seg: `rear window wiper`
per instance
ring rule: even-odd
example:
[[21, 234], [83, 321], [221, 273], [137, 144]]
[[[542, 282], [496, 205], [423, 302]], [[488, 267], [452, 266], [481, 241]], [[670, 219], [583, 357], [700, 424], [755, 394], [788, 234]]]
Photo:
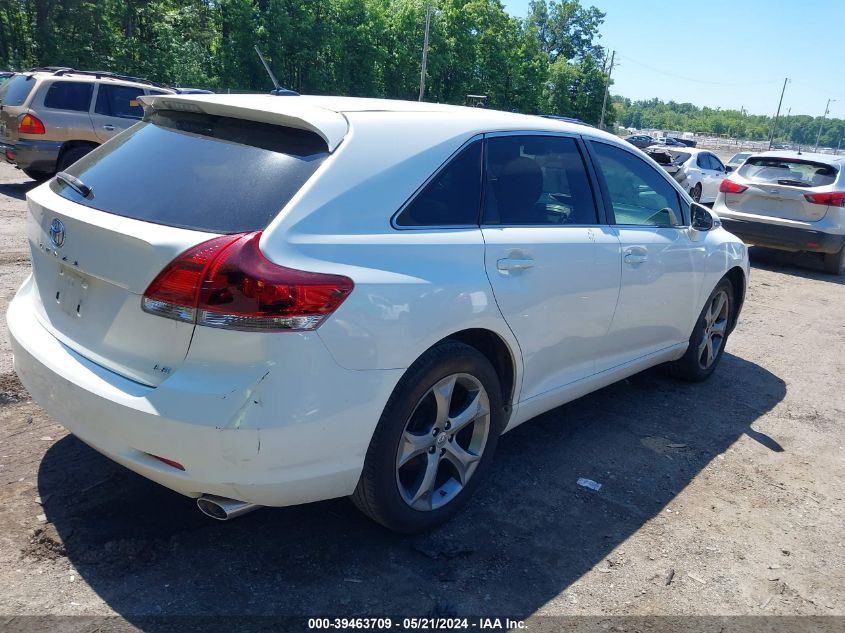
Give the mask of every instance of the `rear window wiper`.
[[79, 179], [72, 175], [62, 171], [56, 174], [56, 179], [70, 187], [85, 198], [89, 198], [93, 197], [93, 190]]
[[809, 187], [813, 184], [804, 181], [789, 179], [780, 179], [776, 182], [781, 185], [803, 187]]

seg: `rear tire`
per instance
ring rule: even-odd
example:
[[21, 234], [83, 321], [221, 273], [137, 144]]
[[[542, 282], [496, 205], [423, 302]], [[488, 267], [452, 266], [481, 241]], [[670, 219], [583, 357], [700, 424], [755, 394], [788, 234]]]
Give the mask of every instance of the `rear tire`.
[[51, 178], [53, 174], [45, 172], [27, 169], [22, 169], [23, 173], [30, 178], [35, 181], [40, 183], [45, 181]]
[[397, 385], [384, 410], [368, 449], [363, 470], [352, 500], [365, 515], [391, 530], [411, 534], [429, 530], [451, 518], [464, 506], [488, 472], [504, 421], [504, 414], [499, 379], [489, 360], [475, 348], [455, 341], [449, 341], [427, 352], [410, 367]]
[[733, 285], [729, 279], [723, 278], [709, 296], [700, 314], [689, 340], [689, 345], [686, 352], [682, 358], [666, 365], [669, 373], [679, 378], [692, 382], [700, 382], [708, 379], [719, 363], [725, 349], [734, 312], [734, 298]]
[[57, 171], [64, 171], [73, 164], [96, 148], [92, 146], [77, 146], [65, 151], [60, 157], [57, 164]]
[[835, 275], [845, 275], [845, 247], [844, 247], [835, 253], [825, 253], [823, 260], [825, 272]]

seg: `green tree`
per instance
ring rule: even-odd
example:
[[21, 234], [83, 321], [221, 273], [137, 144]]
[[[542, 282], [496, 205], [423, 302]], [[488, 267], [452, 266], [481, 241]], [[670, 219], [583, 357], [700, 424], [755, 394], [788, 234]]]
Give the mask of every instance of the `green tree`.
[[551, 62], [555, 62], [559, 56], [567, 60], [580, 60], [585, 58], [588, 54], [599, 60], [600, 65], [604, 60], [603, 53], [598, 46], [596, 41], [599, 35], [599, 29], [606, 15], [595, 7], [584, 8], [577, 0], [532, 0], [529, 4], [528, 24], [535, 27], [543, 49], [549, 56]]
[[[529, 5], [529, 13], [525, 26], [537, 39], [540, 49], [546, 56], [549, 64], [542, 103], [543, 109], [550, 113], [576, 117], [591, 123], [598, 123], [601, 117], [601, 110], [606, 84], [610, 80], [604, 70], [605, 58], [604, 50], [598, 45], [599, 28], [606, 15], [594, 7], [584, 8], [575, 0], [532, 0]], [[616, 118], [612, 106], [606, 112], [605, 121], [610, 126]]]
[[282, 84], [301, 92], [415, 99], [418, 93], [425, 10], [430, 1], [434, 12], [431, 24], [426, 100], [463, 104], [468, 93], [488, 95], [491, 107], [526, 112], [554, 112], [597, 121], [605, 80], [603, 50], [597, 45], [599, 28], [605, 15], [593, 7], [585, 8], [576, 0], [533, 0], [530, 14], [524, 21], [506, 13], [502, 0], [227, 0], [0, 0], [0, 67], [20, 69], [42, 64], [108, 70], [142, 76], [167, 84], [207, 87], [220, 91], [265, 91], [272, 85], [252, 48], [257, 44], [266, 55]]

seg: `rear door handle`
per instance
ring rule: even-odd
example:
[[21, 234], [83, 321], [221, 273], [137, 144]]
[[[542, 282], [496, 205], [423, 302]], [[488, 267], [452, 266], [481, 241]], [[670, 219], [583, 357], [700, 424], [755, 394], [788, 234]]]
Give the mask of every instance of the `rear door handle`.
[[534, 260], [529, 258], [505, 258], [497, 260], [497, 268], [501, 271], [514, 271], [532, 268], [535, 264]]
[[625, 249], [624, 252], [624, 261], [628, 264], [641, 264], [647, 261], [648, 258], [647, 251], [644, 247], [633, 246]]
[[107, 125], [103, 125], [103, 129], [109, 131], [114, 131], [115, 129], [114, 125], [108, 124]]

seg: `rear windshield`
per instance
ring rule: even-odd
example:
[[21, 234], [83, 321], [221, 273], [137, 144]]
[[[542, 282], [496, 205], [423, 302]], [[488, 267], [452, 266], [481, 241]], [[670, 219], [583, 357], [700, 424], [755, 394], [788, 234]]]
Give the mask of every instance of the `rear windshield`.
[[237, 233], [264, 229], [313, 174], [329, 153], [325, 141], [314, 133], [292, 128], [203, 114], [163, 111], [156, 112], [72, 165], [67, 171], [92, 189], [87, 199], [65, 183], [54, 179], [50, 188], [67, 199], [106, 212], [158, 224], [217, 233]]
[[0, 86], [0, 104], [7, 106], [20, 106], [25, 102], [29, 94], [36, 83], [35, 79], [30, 75], [15, 75]]
[[752, 157], [747, 159], [743, 166], [739, 168], [738, 174], [750, 180], [758, 182], [805, 187], [817, 187], [829, 185], [835, 181], [838, 172], [835, 167], [821, 163], [796, 159], [769, 157]]

